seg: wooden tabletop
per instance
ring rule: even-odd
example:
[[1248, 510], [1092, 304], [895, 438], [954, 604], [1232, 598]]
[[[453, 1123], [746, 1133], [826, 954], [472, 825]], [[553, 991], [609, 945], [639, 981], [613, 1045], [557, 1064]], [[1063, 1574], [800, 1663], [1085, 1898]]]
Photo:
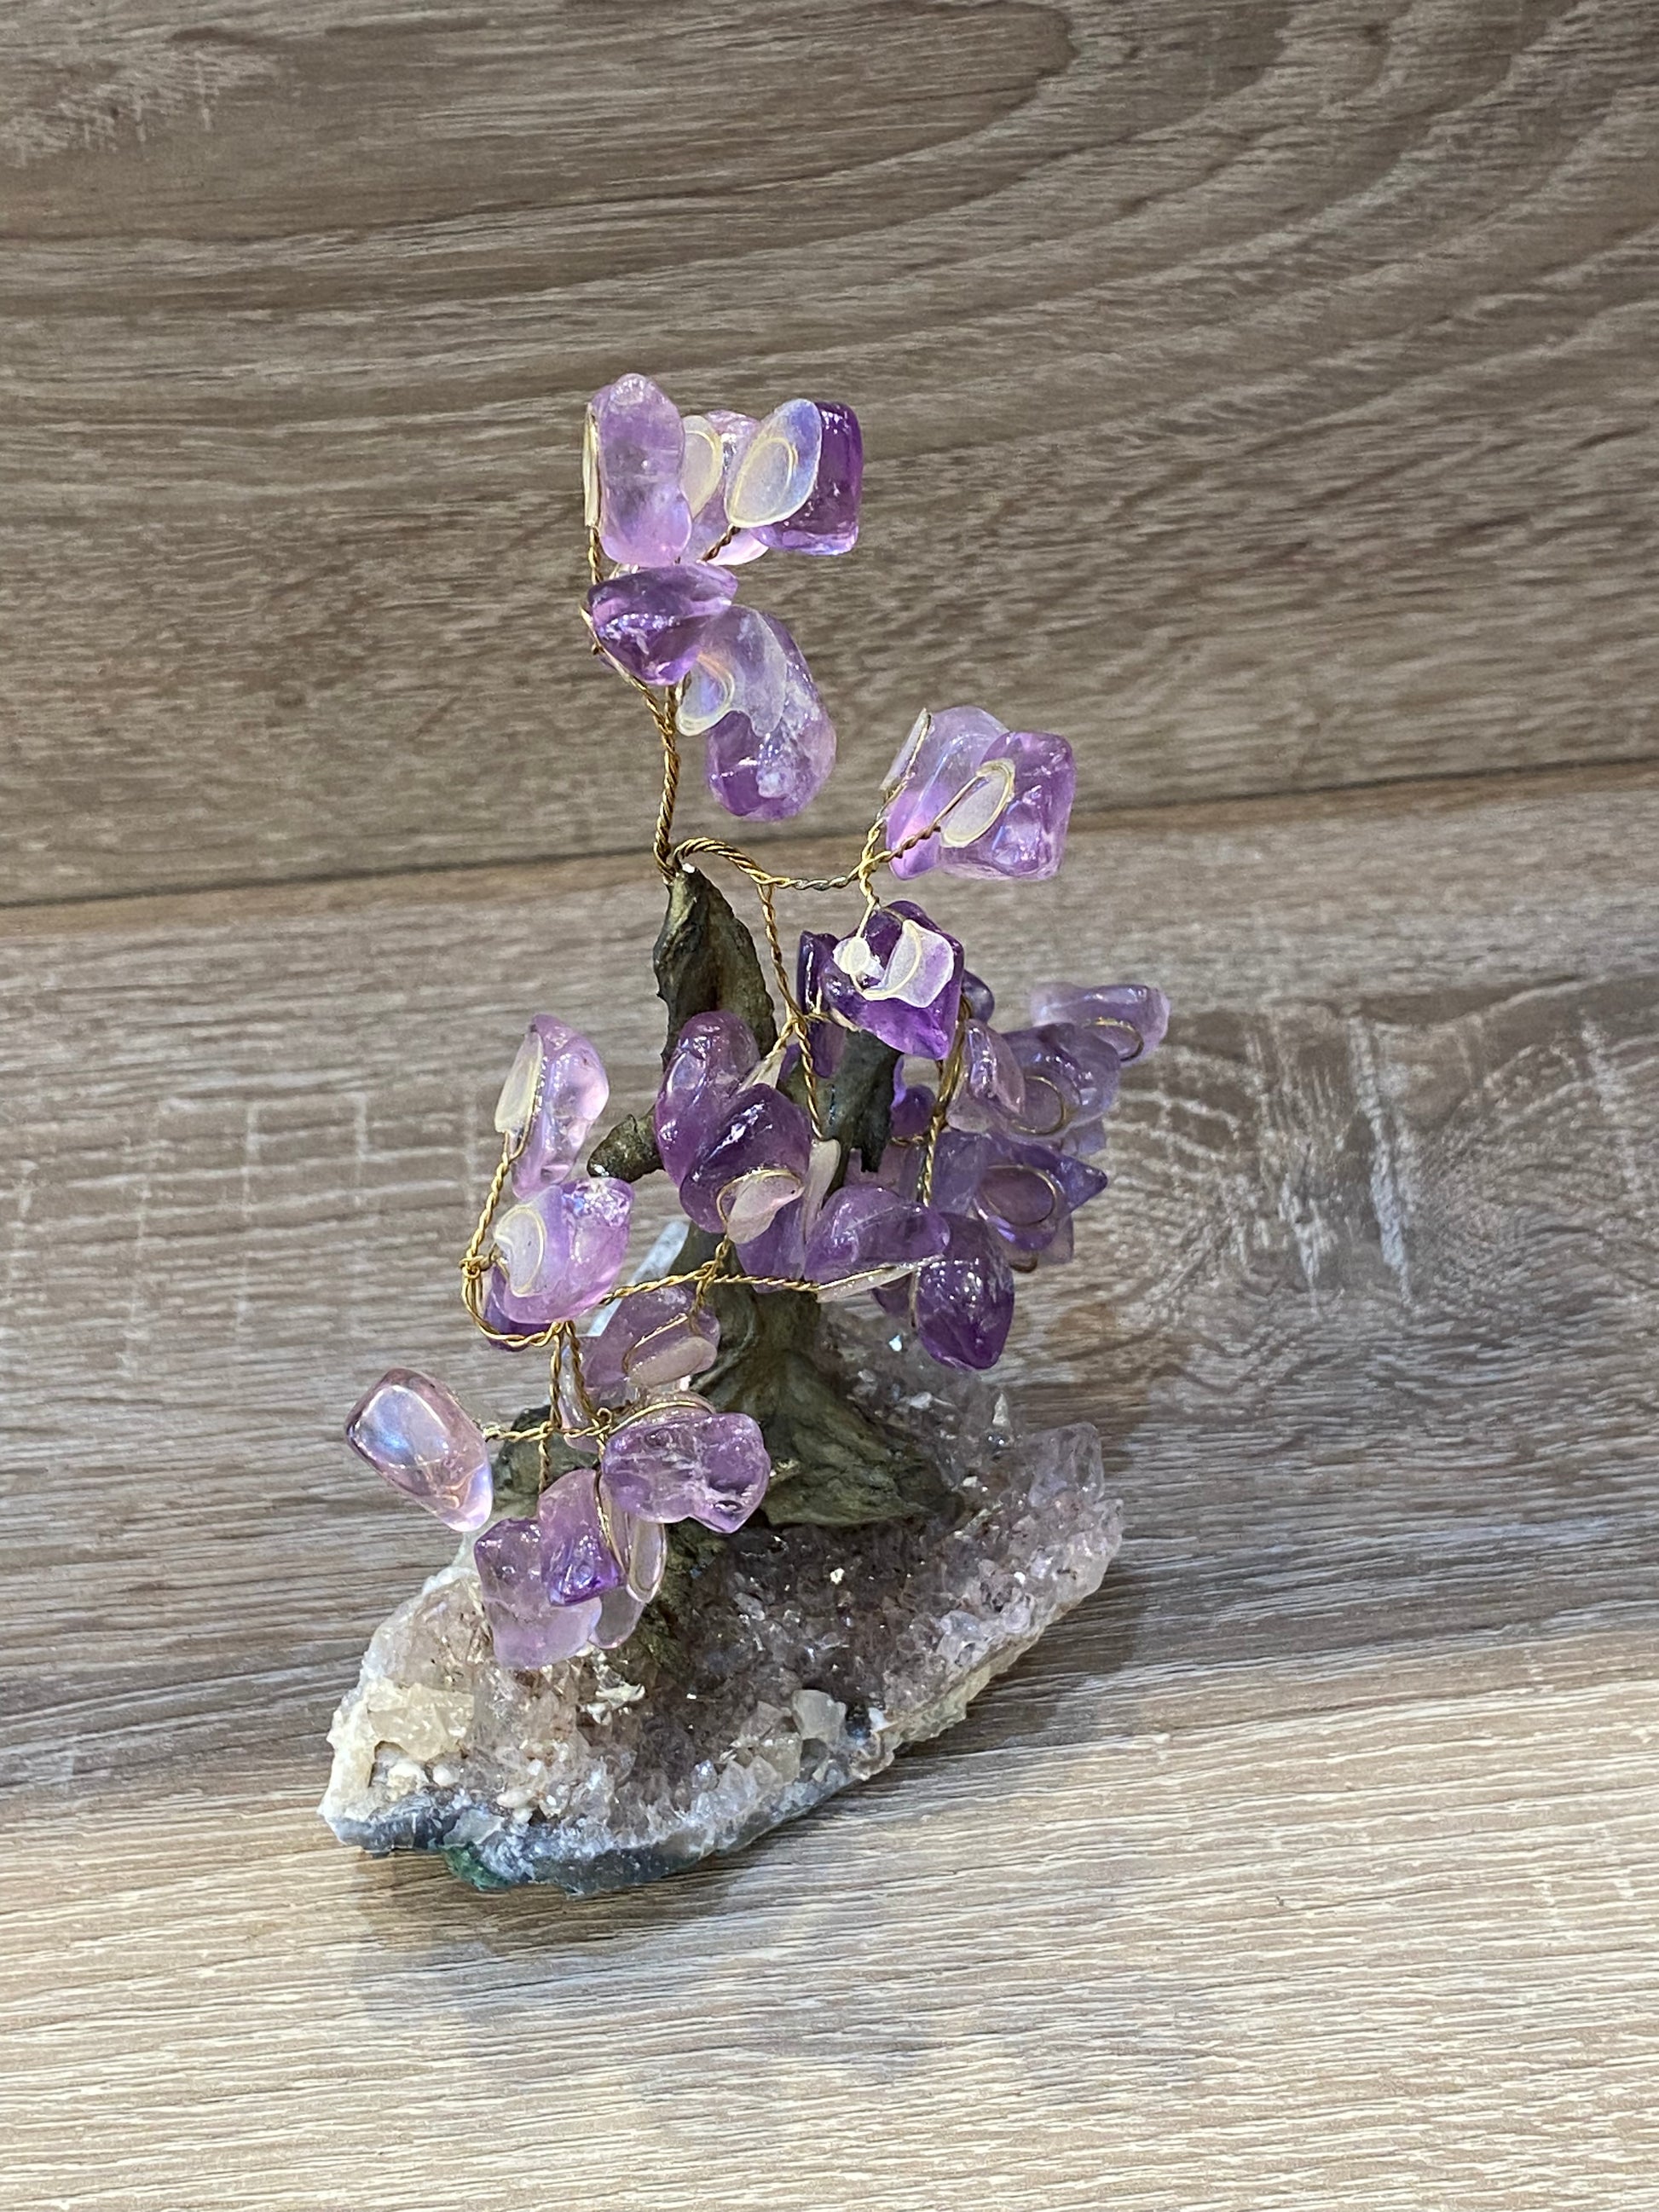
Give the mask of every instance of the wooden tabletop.
[[[1659, 319], [1659, 15], [1642, 0], [1063, 0], [495, 2], [453, 13], [341, 0], [22, 0], [0, 19], [1, 1670], [0, 2205], [8, 2212], [1571, 2212], [1659, 2203], [1654, 1322], [1659, 1305], [1659, 684], [1652, 368]], [[494, 1413], [522, 1394], [461, 1323], [452, 1269], [492, 1160], [489, 1103], [527, 1013], [556, 1010], [599, 1038], [623, 1103], [649, 1095], [655, 757], [648, 720], [581, 651], [574, 428], [585, 392], [627, 366], [653, 369], [685, 406], [819, 392], [859, 406], [869, 439], [866, 537], [847, 562], [766, 563], [749, 592], [797, 628], [842, 734], [836, 781], [776, 849], [814, 868], [842, 854], [916, 706], [969, 698], [1074, 741], [1082, 789], [1066, 873], [1049, 886], [927, 886], [1006, 1001], [1049, 975], [1157, 980], [1177, 1006], [1166, 1050], [1129, 1079], [1075, 1264], [1030, 1286], [1008, 1364], [1034, 1415], [1097, 1421], [1129, 1524], [1108, 1583], [936, 1746], [738, 1859], [618, 1898], [471, 1894], [431, 1863], [363, 1861], [317, 1823], [327, 1722], [370, 1629], [447, 1548], [346, 1461], [341, 1414], [392, 1359], [434, 1368]]]

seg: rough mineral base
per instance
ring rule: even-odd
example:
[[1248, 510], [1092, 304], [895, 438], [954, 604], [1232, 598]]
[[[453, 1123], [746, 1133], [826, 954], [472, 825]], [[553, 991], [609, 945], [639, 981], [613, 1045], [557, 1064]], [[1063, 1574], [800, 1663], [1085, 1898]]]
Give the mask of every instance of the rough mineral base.
[[984, 1686], [1098, 1585], [1120, 1542], [1120, 1508], [1107, 1490], [1097, 1432], [1085, 1424], [1024, 1434], [994, 1388], [942, 1366], [870, 1323], [839, 1318], [835, 1329], [849, 1395], [927, 1452], [945, 1481], [947, 1502], [928, 1517], [847, 1528], [752, 1522], [730, 1539], [709, 1540], [669, 1643], [642, 1635], [619, 1650], [515, 1674], [493, 1656], [468, 1540], [454, 1561], [381, 1625], [331, 1728], [335, 1765], [321, 1813], [337, 1836], [378, 1856], [400, 1850], [441, 1851], [453, 1872], [482, 1888], [545, 1881], [577, 1897], [647, 1882], [742, 1845], [887, 1766], [902, 1747], [948, 1729]]

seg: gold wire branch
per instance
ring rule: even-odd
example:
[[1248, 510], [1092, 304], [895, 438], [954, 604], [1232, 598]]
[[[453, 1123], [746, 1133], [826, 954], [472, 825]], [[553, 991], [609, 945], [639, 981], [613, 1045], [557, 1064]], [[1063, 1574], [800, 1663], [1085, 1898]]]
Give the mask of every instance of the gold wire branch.
[[[858, 886], [864, 899], [863, 928], [880, 902], [873, 884], [876, 874], [934, 836], [974, 787], [975, 777], [957, 792], [928, 824], [889, 847], [884, 833], [892, 804], [905, 790], [932, 717], [920, 717], [902, 765], [883, 792], [883, 805], [866, 833], [859, 858], [849, 868], [825, 877], [801, 878], [771, 870], [729, 841], [705, 836], [674, 841], [673, 830], [681, 774], [678, 720], [681, 687], [654, 688], [620, 671], [647, 702], [659, 739], [664, 781], [651, 850], [656, 866], [667, 882], [696, 857], [721, 859], [747, 878], [756, 893], [784, 1017], [776, 1048], [799, 1043], [814, 1139], [825, 1137], [811, 1030], [824, 1017], [805, 1008], [797, 999], [785, 955], [775, 902], [780, 893], [829, 894]], [[483, 1316], [483, 1285], [498, 1257], [490, 1242], [495, 1219], [513, 1167], [541, 1105], [544, 1070], [521, 1131], [508, 1133], [460, 1267], [464, 1304], [477, 1328], [493, 1343], [509, 1349], [538, 1348], [549, 1352], [548, 1419], [528, 1431], [490, 1424], [486, 1438], [535, 1441], [543, 1483], [549, 1474], [549, 1448], [554, 1437], [603, 1443], [615, 1431], [667, 1405], [702, 1403], [694, 1394], [669, 1395], [638, 1407], [616, 1409], [597, 1404], [585, 1378], [580, 1334], [573, 1320], [558, 1321], [537, 1332], [497, 1330]], [[604, 1303], [613, 1309], [624, 1299], [689, 1285], [692, 1313], [701, 1310], [716, 1284], [766, 1292], [795, 1291], [817, 1297], [890, 1282], [896, 1273], [890, 1263], [823, 1282], [804, 1278], [750, 1275], [735, 1266], [733, 1243], [728, 1236], [702, 1265], [618, 1286]], [[967, 1006], [961, 1003], [950, 1051], [939, 1066], [938, 1091], [924, 1138], [919, 1191], [923, 1205], [931, 1198], [937, 1145], [963, 1070]], [[603, 549], [596, 526], [587, 533], [588, 567], [595, 586], [605, 580]], [[711, 552], [718, 553], [736, 532], [730, 532]]]

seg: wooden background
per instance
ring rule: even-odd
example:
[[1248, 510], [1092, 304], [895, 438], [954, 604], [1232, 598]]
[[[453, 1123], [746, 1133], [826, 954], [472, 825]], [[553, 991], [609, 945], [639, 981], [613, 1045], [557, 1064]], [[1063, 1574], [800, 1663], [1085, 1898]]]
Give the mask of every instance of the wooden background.
[[[450, 10], [335, 0], [13, 0], [0, 14], [0, 1422], [1, 2206], [44, 2212], [399, 2212], [458, 2202], [615, 2212], [1555, 2212], [1658, 2203], [1654, 1361], [1659, 1198], [1659, 672], [1653, 361], [1659, 320], [1659, 13], [1645, 0], [507, 0]], [[917, 704], [973, 699], [1074, 740], [1083, 794], [1066, 877], [1034, 891], [953, 885], [938, 901], [1006, 997], [1054, 971], [1158, 979], [1179, 1007], [1167, 1052], [1131, 1082], [1078, 1264], [1027, 1299], [1012, 1360], [1035, 1412], [1096, 1418], [1129, 1507], [1121, 1566], [951, 1738], [743, 1859], [614, 1900], [471, 1896], [428, 1864], [362, 1863], [315, 1824], [327, 1719], [368, 1630], [444, 1548], [344, 1462], [341, 1413], [392, 1357], [434, 1366], [495, 1412], [516, 1399], [502, 1363], [465, 1346], [449, 1273], [489, 1161], [488, 1104], [526, 1012], [544, 1005], [595, 1029], [626, 1103], [650, 1076], [651, 731], [580, 647], [574, 432], [585, 392], [627, 366], [653, 368], [686, 405], [818, 391], [857, 404], [869, 435], [868, 530], [854, 558], [756, 573], [813, 659], [843, 739], [813, 835], [850, 830]]]

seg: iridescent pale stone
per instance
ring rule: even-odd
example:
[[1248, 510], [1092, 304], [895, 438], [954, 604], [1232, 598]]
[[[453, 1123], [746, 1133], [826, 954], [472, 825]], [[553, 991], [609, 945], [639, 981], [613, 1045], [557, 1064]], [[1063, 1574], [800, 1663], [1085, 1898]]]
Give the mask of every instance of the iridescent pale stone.
[[491, 1235], [498, 1255], [495, 1310], [516, 1328], [531, 1332], [587, 1311], [611, 1291], [625, 1258], [632, 1203], [632, 1187], [619, 1179], [599, 1176], [548, 1185], [498, 1214]]
[[949, 1217], [949, 1242], [945, 1255], [921, 1266], [915, 1277], [909, 1301], [921, 1341], [932, 1357], [944, 1364], [972, 1370], [989, 1369], [1000, 1358], [1012, 1323], [1014, 1304], [1013, 1275], [990, 1230], [982, 1222], [967, 1216]]
[[757, 1236], [782, 1208], [799, 1198], [805, 1184], [811, 1153], [811, 1126], [805, 1111], [775, 1089], [758, 1085], [738, 1096], [715, 1139], [698, 1157], [678, 1187], [682, 1207], [696, 1226], [743, 1243]]
[[620, 574], [592, 586], [584, 601], [585, 616], [598, 643], [618, 667], [643, 684], [666, 684], [679, 681], [693, 665], [710, 624], [726, 608], [737, 586], [731, 571], [706, 562], [670, 568], [653, 567]]
[[592, 1126], [603, 1111], [609, 1095], [608, 1079], [597, 1051], [585, 1036], [549, 1015], [532, 1018], [497, 1102], [494, 1127], [519, 1145], [509, 1177], [514, 1192], [523, 1197], [546, 1183], [563, 1180], [575, 1165]]
[[861, 432], [855, 414], [838, 403], [796, 399], [786, 402], [762, 421], [735, 470], [726, 492], [726, 508], [732, 521], [751, 531], [769, 547], [812, 554], [837, 554], [848, 550], [857, 540], [863, 464]]
[[719, 1413], [701, 1406], [674, 1406], [651, 1413], [616, 1429], [606, 1442], [602, 1464], [608, 1491], [629, 1513], [663, 1522], [690, 1518], [721, 1534], [731, 1534], [748, 1519], [764, 1497], [771, 1467], [759, 1426], [747, 1414]]
[[567, 1661], [587, 1648], [599, 1625], [601, 1607], [597, 1597], [568, 1607], [553, 1602], [547, 1592], [543, 1534], [538, 1519], [505, 1518], [497, 1522], [477, 1539], [473, 1555], [495, 1656], [503, 1668], [526, 1671]]
[[823, 1297], [833, 1297], [843, 1279], [854, 1278], [846, 1296], [871, 1288], [870, 1273], [904, 1273], [945, 1251], [949, 1235], [944, 1217], [928, 1207], [907, 1202], [896, 1193], [871, 1182], [845, 1187], [827, 1201], [805, 1248], [805, 1276], [824, 1285]]
[[1102, 1031], [1125, 1064], [1151, 1054], [1164, 1040], [1170, 1016], [1170, 1002], [1165, 994], [1156, 987], [1137, 984], [1087, 987], [1065, 983], [1040, 985], [1030, 1000], [1034, 1024], [1066, 1024]]
[[864, 1029], [901, 1052], [943, 1060], [948, 1055], [954, 1036], [961, 994], [962, 946], [910, 902], [877, 908], [859, 932], [838, 941], [827, 933], [805, 933], [801, 939], [799, 988], [803, 1006], [829, 1012], [848, 1026]]
[[733, 1100], [749, 1084], [759, 1059], [757, 1044], [747, 1024], [733, 1012], [716, 1011], [693, 1017], [684, 1024], [676, 1040], [652, 1117], [659, 1155], [670, 1178], [678, 1185], [722, 1126]]
[[597, 1477], [593, 1468], [580, 1468], [565, 1474], [542, 1492], [537, 1516], [542, 1536], [544, 1581], [550, 1601], [558, 1605], [575, 1604], [600, 1595], [623, 1583], [624, 1570], [606, 1534], [599, 1505]]
[[416, 1371], [394, 1368], [383, 1376], [363, 1397], [349, 1415], [345, 1440], [386, 1481], [454, 1529], [466, 1532], [481, 1528], [489, 1518], [492, 1502], [492, 1480], [488, 1449], [482, 1431], [446, 1386]]
[[733, 605], [711, 625], [684, 687], [678, 709], [679, 728], [687, 736], [707, 732], [706, 779], [712, 795], [727, 811], [744, 818], [783, 819], [799, 812], [822, 788], [835, 764], [836, 735], [803, 657], [784, 624], [752, 609]]
[[975, 878], [1039, 879], [1054, 876], [1060, 864], [1075, 788], [1075, 766], [1066, 741], [1048, 733], [1012, 732], [980, 708], [959, 707], [921, 718], [889, 773], [889, 787], [898, 786], [885, 816], [888, 842], [893, 850], [920, 838], [890, 863], [896, 878], [912, 878], [936, 866], [951, 873]]
[[684, 416], [685, 454], [682, 482], [692, 516], [690, 534], [683, 557], [690, 560], [713, 559], [726, 566], [738, 566], [758, 557], [768, 549], [752, 532], [733, 529], [726, 505], [725, 489], [758, 427], [752, 417], [732, 410], [711, 410], [707, 414]]
[[679, 413], [659, 386], [642, 375], [629, 374], [595, 394], [589, 405], [585, 428], [583, 465], [586, 514], [589, 527], [597, 526], [604, 550], [612, 560], [641, 568], [668, 566], [682, 558], [691, 532], [692, 514], [681, 483], [685, 443]]
[[695, 1305], [696, 1286], [689, 1284], [623, 1294], [602, 1329], [584, 1342], [582, 1352], [583, 1376], [592, 1394], [605, 1401], [618, 1400], [629, 1389], [642, 1393], [682, 1382], [711, 1366], [719, 1354], [719, 1325], [709, 1309]]

